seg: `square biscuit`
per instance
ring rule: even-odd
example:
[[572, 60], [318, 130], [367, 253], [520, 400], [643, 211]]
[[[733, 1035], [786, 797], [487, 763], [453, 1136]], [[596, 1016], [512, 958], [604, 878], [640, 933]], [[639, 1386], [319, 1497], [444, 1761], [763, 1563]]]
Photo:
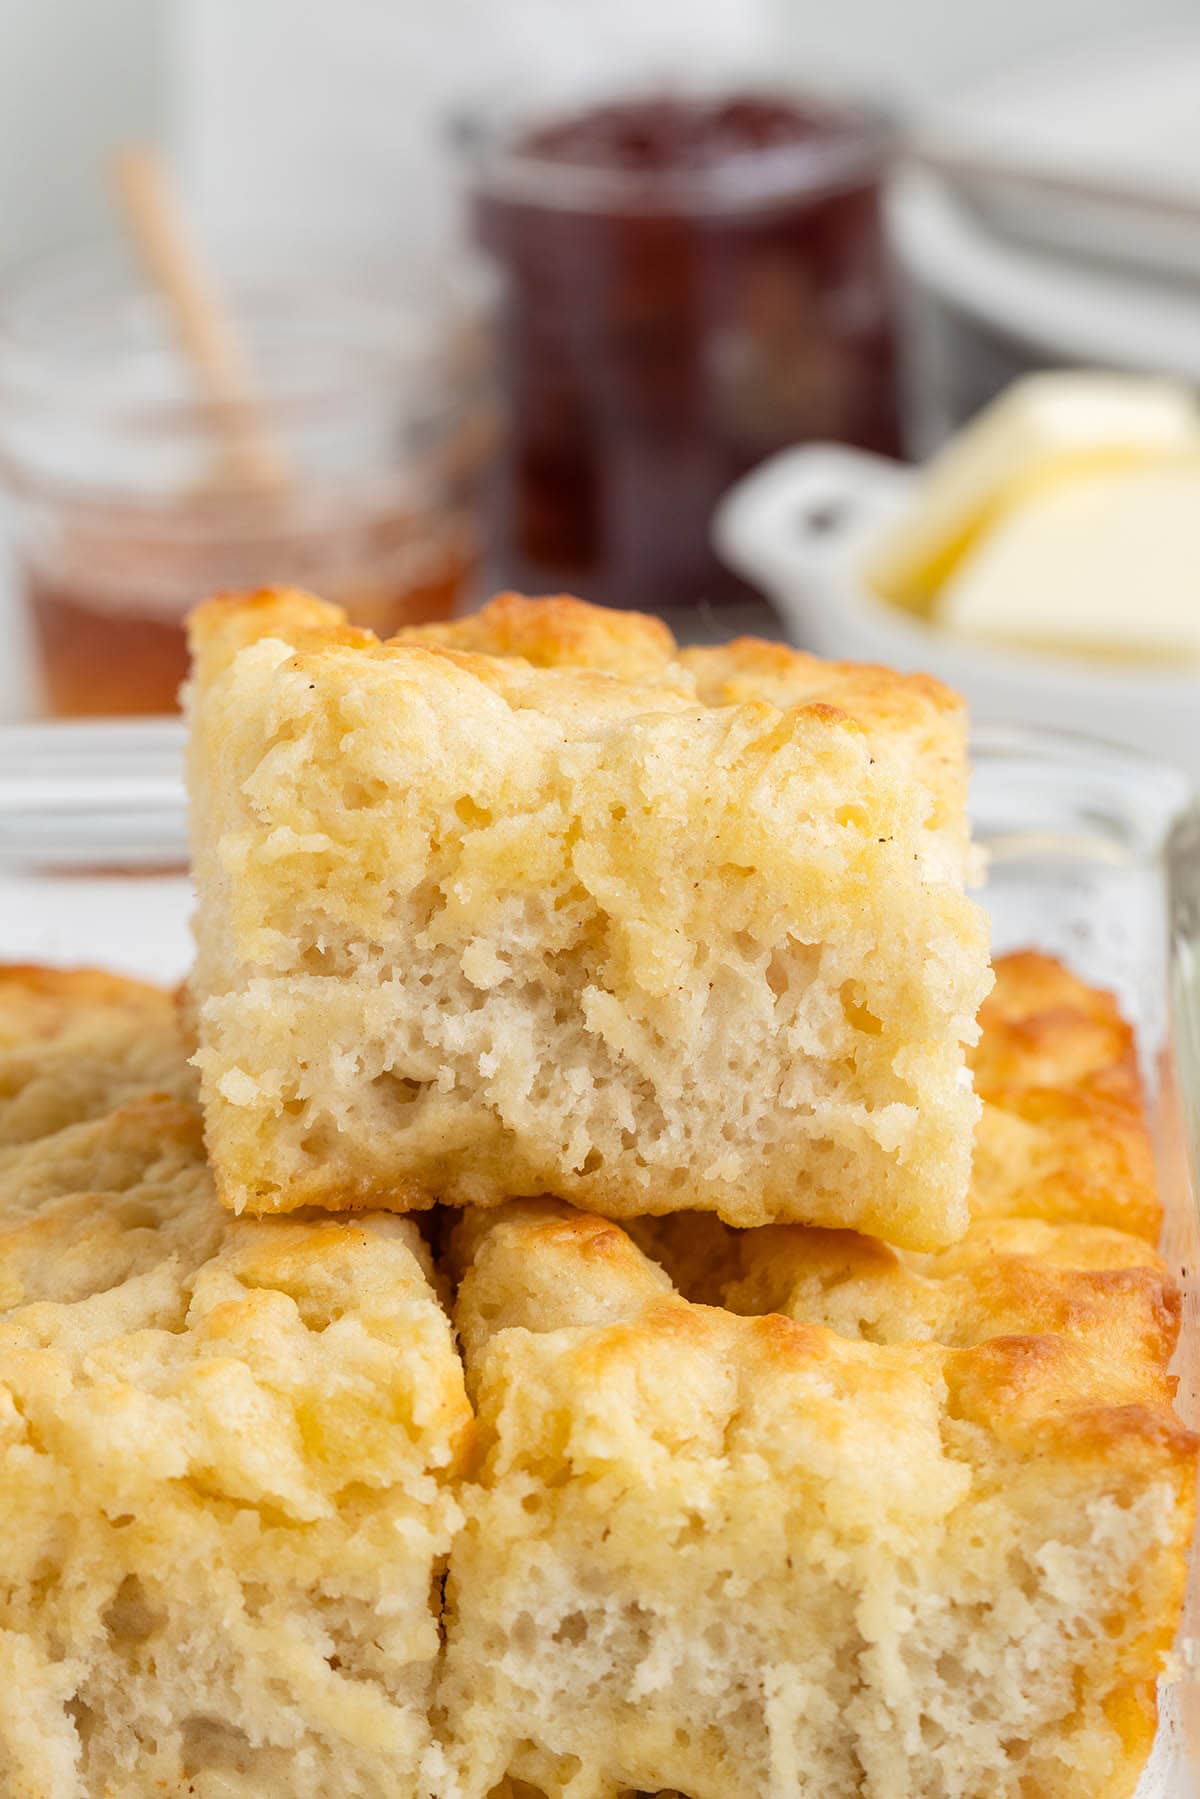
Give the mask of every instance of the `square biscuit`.
[[[455, 1236], [462, 1269], [455, 1314], [479, 1421], [482, 1460], [449, 1565], [446, 1660], [438, 1698], [453, 1771], [464, 1799], [502, 1792], [549, 1799], [614, 1799], [632, 1792], [774, 1799], [1130, 1799], [1156, 1731], [1155, 1685], [1180, 1615], [1195, 1508], [1196, 1441], [1174, 1417], [1167, 1365], [1179, 1320], [1175, 1297], [1147, 1245], [1103, 1231], [1082, 1252], [1099, 1266], [1131, 1258], [1132, 1279], [1097, 1288], [1072, 1245], [1024, 1244], [1042, 1285], [1001, 1284], [934, 1311], [912, 1278], [891, 1280], [890, 1305], [875, 1312], [880, 1337], [818, 1321], [828, 1302], [814, 1279], [818, 1319], [807, 1317], [801, 1282], [792, 1283], [793, 1316], [689, 1303], [620, 1226], [545, 1200], [464, 1215]], [[763, 1246], [766, 1270], [782, 1242], [844, 1235], [772, 1226], [740, 1235]], [[664, 1228], [725, 1231], [713, 1221], [670, 1218]], [[896, 1252], [853, 1238], [885, 1262]]]
[[208, 1145], [222, 1201], [237, 1211], [483, 1205], [547, 1191], [613, 1217], [707, 1209], [742, 1227], [783, 1219], [857, 1228], [901, 1244], [932, 1247], [962, 1233], [975, 1102], [963, 1057], [989, 977], [983, 916], [964, 895], [963, 720], [959, 703], [931, 682], [834, 668], [821, 686], [816, 664], [781, 699], [705, 697], [658, 627], [566, 602], [512, 602], [449, 635], [379, 643], [317, 600], [285, 592], [210, 602], [193, 617], [190, 777], [198, 909], [193, 995]]
[[[0, 1366], [0, 1791], [6, 1799], [146, 1799], [169, 1793], [204, 1799], [441, 1799], [442, 1759], [430, 1718], [438, 1654], [441, 1572], [460, 1515], [455, 1495], [473, 1430], [459, 1361], [424, 1242], [409, 1219], [236, 1221], [217, 1204], [206, 1164], [186, 1059], [169, 995], [110, 977], [11, 969], [0, 974], [0, 1035], [13, 1077], [0, 1108]], [[65, 1080], [72, 1103], [36, 1134], [29, 1097]]]

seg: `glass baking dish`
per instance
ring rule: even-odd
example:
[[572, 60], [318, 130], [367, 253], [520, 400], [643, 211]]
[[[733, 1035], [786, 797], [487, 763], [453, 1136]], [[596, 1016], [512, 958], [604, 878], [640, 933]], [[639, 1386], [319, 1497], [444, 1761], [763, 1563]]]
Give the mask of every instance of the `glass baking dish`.
[[[1034, 947], [1059, 956], [1084, 978], [1114, 991], [1138, 1030], [1145, 1076], [1152, 1099], [1160, 1182], [1167, 1214], [1164, 1251], [1179, 1273], [1185, 1292], [1184, 1327], [1177, 1359], [1179, 1409], [1187, 1424], [1200, 1429], [1200, 818], [1185, 778], [1162, 764], [1090, 739], [1025, 729], [979, 729], [973, 745], [973, 823], [988, 866], [982, 896], [991, 914], [996, 950]], [[67, 965], [95, 964], [166, 982], [181, 978], [189, 958], [181, 725], [173, 720], [128, 723], [31, 725], [0, 728], [0, 959]], [[1195, 1799], [1200, 1790], [1200, 1544], [1195, 1546], [1188, 1608], [1171, 1679], [1163, 1682], [1160, 1733], [1136, 1799]]]

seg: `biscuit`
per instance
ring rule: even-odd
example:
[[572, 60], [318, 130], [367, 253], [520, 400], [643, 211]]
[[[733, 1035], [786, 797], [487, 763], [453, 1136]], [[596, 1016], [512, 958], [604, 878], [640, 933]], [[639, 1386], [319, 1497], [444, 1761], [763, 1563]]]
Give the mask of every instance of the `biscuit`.
[[[442, 644], [376, 641], [315, 599], [285, 593], [211, 602], [195, 615], [190, 784], [199, 904], [194, 994], [208, 1147], [222, 1201], [237, 1211], [477, 1205], [548, 1191], [613, 1217], [707, 1209], [742, 1227], [783, 1219], [856, 1228], [911, 1247], [936, 1247], [962, 1233], [975, 1102], [963, 1054], [989, 979], [982, 914], [963, 894], [963, 717], [957, 701], [934, 683], [789, 658], [791, 688], [770, 656], [778, 697], [724, 701], [723, 676], [671, 662], [660, 628], [567, 602], [508, 602]], [[539, 661], [455, 646], [482, 641], [530, 649]], [[728, 652], [754, 688], [754, 647]]]
[[[1181, 1607], [1193, 1513], [1196, 1442], [1174, 1418], [1165, 1366], [1178, 1320], [1160, 1271], [1140, 1243], [1147, 1280], [1093, 1294], [1104, 1328], [1076, 1330], [1033, 1294], [1020, 1332], [1021, 1295], [986, 1320], [983, 1291], [963, 1343], [858, 1340], [803, 1317], [744, 1316], [687, 1302], [618, 1225], [537, 1200], [463, 1218], [456, 1231], [463, 1270], [456, 1310], [484, 1457], [449, 1567], [447, 1660], [438, 1698], [464, 1799], [505, 1791], [551, 1799], [612, 1799], [631, 1791], [794, 1799], [1119, 1799], [1132, 1793], [1155, 1731], [1155, 1683]], [[1147, 1329], [1149, 1284], [1163, 1299], [1158, 1330]], [[750, 1238], [806, 1237], [780, 1228]]]
[[[411, 1220], [238, 1222], [219, 1208], [204, 1164], [196, 1106], [157, 1086], [185, 1093], [191, 1081], [168, 995], [106, 977], [11, 969], [0, 976], [0, 1039], [6, 1057], [0, 1140], [10, 1146], [0, 1173], [0, 1524], [5, 1576], [0, 1595], [0, 1790], [7, 1799], [149, 1799], [152, 1794], [193, 1794], [198, 1799], [429, 1799], [443, 1776], [428, 1716], [439, 1644], [440, 1573], [459, 1515], [455, 1492], [472, 1430], [460, 1365], [422, 1240]], [[44, 1097], [62, 1085], [70, 1101], [57, 1116]]]

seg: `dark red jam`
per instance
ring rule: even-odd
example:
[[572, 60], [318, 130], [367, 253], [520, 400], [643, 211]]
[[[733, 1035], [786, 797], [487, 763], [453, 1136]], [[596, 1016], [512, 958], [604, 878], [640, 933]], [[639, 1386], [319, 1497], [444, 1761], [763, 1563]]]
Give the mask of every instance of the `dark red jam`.
[[736, 598], [737, 584], [715, 561], [708, 536], [715, 503], [740, 475], [778, 448], [809, 440], [835, 440], [894, 455], [899, 441], [893, 336], [883, 252], [879, 187], [887, 142], [878, 120], [788, 98], [748, 94], [716, 100], [662, 96], [606, 104], [491, 142], [474, 168], [475, 231], [507, 277], [500, 350], [510, 432], [498, 499], [500, 579], [537, 592], [566, 585], [592, 599], [650, 610]]

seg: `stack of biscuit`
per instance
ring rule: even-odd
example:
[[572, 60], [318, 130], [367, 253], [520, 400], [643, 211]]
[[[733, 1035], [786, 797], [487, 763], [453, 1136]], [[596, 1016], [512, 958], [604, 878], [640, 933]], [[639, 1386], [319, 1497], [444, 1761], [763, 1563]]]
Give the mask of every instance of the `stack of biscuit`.
[[1112, 1001], [1034, 953], [989, 962], [982, 918], [967, 896], [963, 714], [935, 682], [831, 664], [757, 642], [682, 653], [656, 622], [561, 601], [498, 600], [475, 619], [379, 643], [312, 598], [283, 592], [211, 603], [195, 617], [191, 757], [198, 958], [186, 1000], [98, 973], [11, 968], [0, 977], [0, 1794], [6, 1799], [628, 1799], [1129, 1799], [1149, 1752], [1193, 1534], [1196, 1444], [1172, 1410], [1179, 1297], [1154, 1245], [1162, 1222], [1131, 1034]]

